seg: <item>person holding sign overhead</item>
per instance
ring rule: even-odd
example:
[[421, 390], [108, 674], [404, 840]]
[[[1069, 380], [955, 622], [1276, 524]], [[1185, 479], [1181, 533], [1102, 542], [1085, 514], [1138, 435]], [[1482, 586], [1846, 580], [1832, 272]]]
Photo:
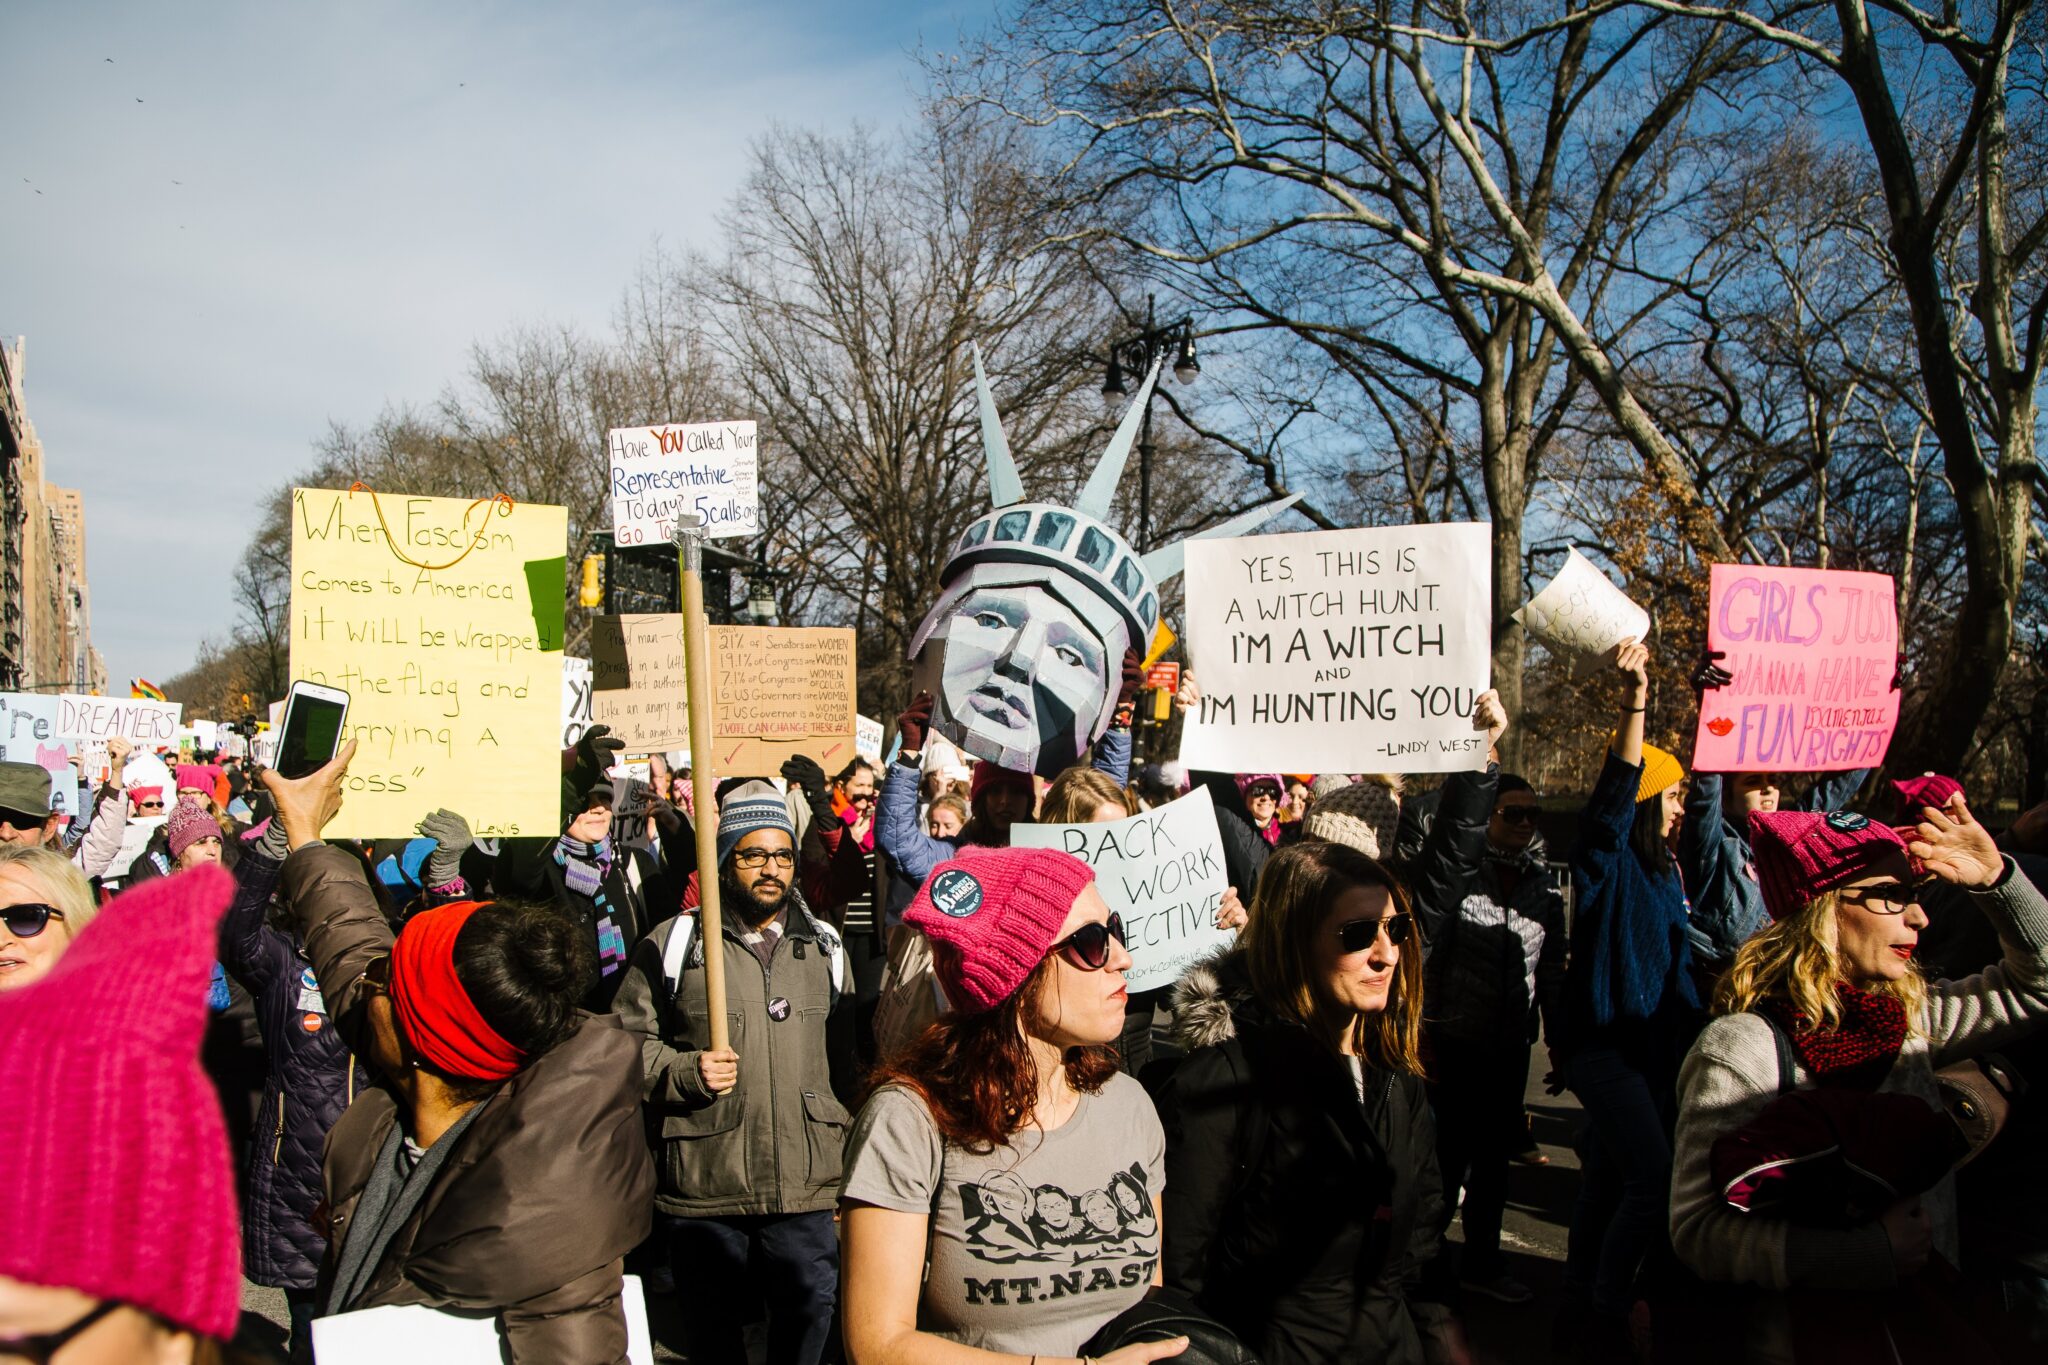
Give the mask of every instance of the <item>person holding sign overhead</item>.
[[583, 936], [552, 908], [471, 901], [415, 913], [395, 939], [359, 859], [319, 838], [341, 808], [343, 779], [357, 744], [352, 739], [333, 761], [300, 780], [264, 773], [289, 849], [279, 896], [303, 937], [329, 1018], [378, 1082], [360, 1092], [328, 1137], [323, 1184], [332, 1227], [322, 1278], [324, 1313], [406, 1304], [493, 1316], [510, 1362], [624, 1362], [628, 1329], [621, 1305], [623, 1259], [649, 1232], [655, 1181], [639, 1110], [640, 1050], [615, 1020], [577, 1010], [596, 968]]
[[1643, 741], [1649, 689], [1647, 647], [1631, 639], [1614, 647], [1609, 659], [1625, 685], [1619, 725], [1584, 813], [1571, 864], [1574, 914], [1561, 1041], [1566, 1080], [1592, 1121], [1584, 1177], [1572, 1220], [1566, 1266], [1566, 1290], [1593, 1337], [1590, 1350], [1626, 1343], [1639, 1266], [1662, 1241], [1670, 1175], [1673, 1102], [1678, 1066], [1701, 1023], [1701, 1004], [1690, 971], [1688, 904], [1671, 847], [1683, 816], [1683, 768], [1674, 756]]

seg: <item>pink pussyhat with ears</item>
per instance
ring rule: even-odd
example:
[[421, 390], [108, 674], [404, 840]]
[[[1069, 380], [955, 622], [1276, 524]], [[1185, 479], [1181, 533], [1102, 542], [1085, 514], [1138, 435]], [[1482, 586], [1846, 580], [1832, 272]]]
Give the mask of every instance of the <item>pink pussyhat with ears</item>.
[[1851, 812], [1759, 811], [1749, 816], [1750, 838], [1756, 872], [1768, 913], [1775, 922], [1799, 913], [1817, 896], [1851, 881], [1895, 851], [1913, 860], [1904, 838], [1892, 827]]
[[960, 1012], [975, 1013], [993, 1008], [1012, 996], [1046, 957], [1077, 898], [1095, 878], [1093, 867], [1058, 849], [969, 847], [935, 867], [904, 914], [904, 921], [921, 930], [934, 945], [934, 965], [949, 1003]]
[[234, 1335], [239, 1315], [241, 1265], [235, 1181], [218, 1094], [199, 1063], [218, 925], [234, 891], [233, 879], [218, 867], [204, 866], [118, 896], [72, 941], [45, 978], [0, 994], [0, 1058], [5, 1058], [0, 1107], [0, 1275], [33, 1284], [71, 1288], [145, 1310], [181, 1327], [224, 1341]]
[[1923, 807], [1943, 809], [1957, 796], [1963, 794], [1964, 788], [1956, 779], [1933, 772], [1926, 772], [1918, 776], [1891, 781], [1890, 785], [1898, 797], [1903, 818], [1917, 822]]

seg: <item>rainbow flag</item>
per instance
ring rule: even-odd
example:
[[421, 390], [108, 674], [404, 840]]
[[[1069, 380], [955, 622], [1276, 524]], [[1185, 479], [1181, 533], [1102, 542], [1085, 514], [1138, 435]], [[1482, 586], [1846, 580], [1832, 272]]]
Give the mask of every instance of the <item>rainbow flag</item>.
[[136, 678], [131, 681], [131, 699], [145, 699], [162, 702], [169, 700], [166, 695], [156, 684], [145, 679]]

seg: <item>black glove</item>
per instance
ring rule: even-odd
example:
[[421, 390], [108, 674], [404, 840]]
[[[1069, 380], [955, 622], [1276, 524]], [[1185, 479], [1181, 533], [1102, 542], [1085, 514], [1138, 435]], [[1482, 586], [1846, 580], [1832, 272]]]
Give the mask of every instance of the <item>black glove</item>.
[[1904, 675], [1907, 662], [1907, 656], [1902, 650], [1898, 655], [1895, 669], [1895, 673], [1890, 685], [1892, 691], [1903, 691]]
[[623, 740], [612, 736], [608, 726], [595, 724], [587, 729], [572, 750], [568, 778], [569, 783], [579, 797], [587, 794], [597, 785], [608, 782], [608, 771], [619, 753], [626, 747]]
[[465, 819], [457, 813], [446, 809], [438, 809], [431, 813], [416, 826], [417, 834], [436, 841], [438, 847], [427, 857], [423, 871], [426, 887], [445, 886], [459, 877], [462, 854], [474, 843], [474, 836]]
[[650, 798], [647, 804], [646, 813], [653, 818], [665, 841], [672, 841], [687, 828], [687, 821], [680, 811], [667, 799], [658, 796]]
[[1700, 662], [1691, 677], [1691, 685], [1697, 694], [1703, 695], [1705, 691], [1719, 689], [1732, 683], [1734, 677], [1717, 662], [1725, 657], [1725, 651], [1713, 650], [1703, 650]]
[[1145, 672], [1140, 657], [1135, 650], [1127, 649], [1123, 655], [1120, 686], [1117, 700], [1119, 707], [1135, 704], [1139, 693], [1144, 688]]
[[897, 719], [897, 727], [901, 741], [900, 750], [907, 753], [922, 752], [931, 724], [934, 700], [930, 692], [919, 692], [913, 699], [909, 706]]
[[781, 765], [780, 774], [787, 782], [801, 791], [810, 807], [814, 821], [828, 826], [836, 821], [824, 771], [814, 759], [804, 755], [794, 755]]

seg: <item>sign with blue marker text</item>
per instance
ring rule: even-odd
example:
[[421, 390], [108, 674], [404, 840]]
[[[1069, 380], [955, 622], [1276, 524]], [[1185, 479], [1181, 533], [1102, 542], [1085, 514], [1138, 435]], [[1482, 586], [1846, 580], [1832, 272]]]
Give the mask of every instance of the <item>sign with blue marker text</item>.
[[[1097, 887], [1112, 911], [1121, 915], [1133, 964], [1125, 976], [1131, 993], [1174, 984], [1191, 964], [1235, 940], [1235, 931], [1215, 928], [1216, 916], [1228, 884], [1213, 804], [1205, 787], [1139, 815], [1108, 823], [1013, 825], [1011, 845], [1060, 849], [1094, 867]], [[1241, 899], [1249, 900], [1249, 888], [1240, 888]]]
[[608, 434], [610, 492], [615, 540], [619, 545], [668, 544], [679, 515], [702, 517], [709, 538], [758, 534], [758, 446], [753, 420], [613, 429]]
[[1489, 686], [1491, 653], [1490, 528], [1481, 522], [1335, 530], [1194, 541], [1186, 544], [1186, 639], [1192, 676], [1202, 698], [1185, 720], [1180, 758], [1189, 768], [1228, 772], [1446, 772], [1478, 769], [1487, 762], [1487, 741], [1471, 727], [1476, 697]]

